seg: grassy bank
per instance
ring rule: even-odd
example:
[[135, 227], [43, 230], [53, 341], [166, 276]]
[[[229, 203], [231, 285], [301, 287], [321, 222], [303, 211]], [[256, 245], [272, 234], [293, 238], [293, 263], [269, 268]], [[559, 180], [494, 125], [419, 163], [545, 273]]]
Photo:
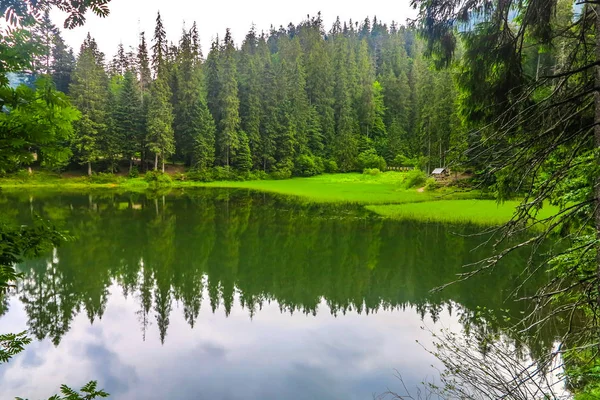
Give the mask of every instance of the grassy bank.
[[[407, 219], [423, 221], [458, 223], [473, 223], [483, 225], [500, 225], [510, 220], [519, 204], [519, 201], [507, 201], [500, 204], [494, 200], [474, 199], [470, 200], [455, 200], [433, 201], [417, 203], [385, 205], [369, 205], [365, 208], [387, 218], [406, 220]], [[558, 207], [546, 205], [537, 215], [538, 219], [550, 217], [559, 211]]]
[[[182, 179], [173, 179], [165, 185], [160, 186], [160, 190], [179, 189], [189, 189], [205, 187], [220, 188], [235, 188], [261, 191], [294, 197], [303, 201], [319, 203], [350, 203], [363, 205], [371, 211], [383, 217], [395, 219], [410, 219], [424, 221], [460, 223], [468, 222], [483, 225], [498, 225], [510, 220], [519, 202], [513, 200], [498, 205], [495, 200], [483, 199], [480, 192], [461, 192], [448, 188], [426, 191], [413, 188], [406, 188], [406, 173], [398, 172], [388, 172], [375, 175], [354, 173], [338, 174], [329, 174], [306, 178], [295, 178], [283, 180], [229, 181], [199, 182]], [[109, 189], [123, 191], [141, 192], [157, 188], [155, 184], [141, 177], [137, 178], [129, 178], [110, 175], [100, 175], [90, 178], [82, 176], [77, 177], [43, 173], [35, 173], [31, 175], [22, 174], [18, 176], [0, 179], [0, 188], [10, 191], [27, 189], [60, 190], [84, 190]], [[540, 217], [547, 217], [559, 211], [556, 207], [545, 207], [540, 213]]]

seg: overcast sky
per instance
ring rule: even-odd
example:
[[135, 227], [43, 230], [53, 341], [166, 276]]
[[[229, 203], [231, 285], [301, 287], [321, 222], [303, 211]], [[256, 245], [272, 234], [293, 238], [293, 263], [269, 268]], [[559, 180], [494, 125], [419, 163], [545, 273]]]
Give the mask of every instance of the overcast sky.
[[[156, 14], [160, 9], [169, 40], [176, 42], [180, 36], [183, 23], [189, 28], [193, 21], [197, 22], [201, 39], [202, 49], [206, 55], [211, 41], [218, 33], [221, 38], [227, 28], [231, 28], [233, 36], [238, 47], [253, 22], [259, 32], [263, 30], [267, 31], [271, 25], [278, 27], [292, 22], [296, 24], [303, 20], [307, 14], [314, 15], [321, 11], [327, 31], [338, 15], [344, 21], [351, 19], [361, 21], [368, 15], [372, 20], [374, 15], [388, 24], [392, 21], [402, 23], [415, 16], [415, 11], [410, 8], [408, 0], [356, 1], [358, 0], [334, 1], [313, 0], [289, 1], [264, 0], [260, 1], [237, 0], [219, 1], [185, 0], [112, 0], [109, 5], [111, 14], [106, 18], [99, 18], [93, 15], [88, 16], [86, 24], [82, 27], [63, 32], [63, 36], [67, 42], [77, 52], [88, 30], [97, 41], [101, 49], [109, 58], [113, 56], [119, 43], [122, 42], [126, 48], [137, 45], [138, 32], [145, 31], [148, 40], [153, 36]], [[58, 11], [53, 11], [52, 18], [55, 24], [62, 27], [65, 15]]]

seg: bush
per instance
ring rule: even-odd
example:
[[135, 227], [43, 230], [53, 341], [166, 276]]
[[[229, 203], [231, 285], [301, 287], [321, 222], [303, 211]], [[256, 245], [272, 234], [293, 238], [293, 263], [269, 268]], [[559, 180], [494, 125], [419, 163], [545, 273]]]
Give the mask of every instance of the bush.
[[138, 178], [139, 176], [139, 170], [137, 166], [131, 166], [133, 167], [129, 170], [128, 177], [131, 178]]
[[368, 150], [364, 151], [359, 154], [357, 159], [358, 167], [361, 169], [373, 169], [386, 170], [387, 166], [385, 159], [377, 154], [377, 153], [373, 148]]
[[110, 173], [105, 173], [99, 172], [101, 173], [94, 173], [91, 177], [90, 175], [89, 179], [91, 183], [101, 184], [110, 183], [114, 183], [118, 182], [118, 179], [114, 174]]
[[243, 174], [243, 176], [245, 180], [265, 180], [269, 179], [269, 176], [265, 171], [261, 170], [253, 170], [247, 172]]
[[335, 161], [331, 160], [324, 160], [323, 163], [324, 171], [328, 173], [334, 173], [338, 172], [339, 169], [337, 164]]
[[367, 168], [363, 170], [363, 174], [368, 175], [375, 176], [380, 174], [382, 172], [377, 168]]
[[213, 168], [213, 179], [217, 181], [239, 181], [244, 179], [239, 175], [230, 167], [226, 167], [218, 166]]
[[214, 181], [213, 172], [209, 169], [201, 169], [197, 170], [193, 170], [186, 173], [186, 179], [191, 181], [204, 182], [210, 182]]
[[409, 188], [420, 187], [424, 185], [427, 179], [426, 174], [422, 171], [418, 169], [414, 169], [407, 173], [404, 181], [404, 185], [407, 189]]
[[318, 157], [314, 157], [306, 154], [302, 154], [296, 158], [294, 165], [294, 175], [307, 177], [321, 174], [324, 170], [322, 159]]
[[167, 174], [160, 171], [150, 171], [146, 173], [146, 174], [144, 179], [152, 186], [156, 187], [165, 186], [170, 186], [172, 183], [171, 177]]
[[282, 180], [291, 178], [292, 174], [291, 170], [290, 170], [286, 168], [283, 168], [272, 171], [270, 174], [271, 179], [278, 180]]
[[14, 176], [20, 181], [24, 183], [25, 182], [29, 181], [32, 177], [33, 174], [30, 174], [28, 169], [22, 169], [17, 172], [16, 172]]
[[425, 190], [427, 191], [431, 191], [435, 190], [440, 187], [439, 183], [437, 182], [435, 178], [428, 178], [425, 183]]
[[417, 165], [418, 161], [414, 159], [409, 158], [402, 154], [399, 154], [394, 158], [393, 163], [394, 166], [403, 167], [413, 167]]

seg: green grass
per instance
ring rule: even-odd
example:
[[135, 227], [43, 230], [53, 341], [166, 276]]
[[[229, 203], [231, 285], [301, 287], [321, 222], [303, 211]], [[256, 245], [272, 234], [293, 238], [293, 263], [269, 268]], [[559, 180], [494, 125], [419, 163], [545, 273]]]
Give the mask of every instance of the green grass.
[[[424, 221], [454, 223], [472, 223], [480, 225], [499, 225], [505, 223], [511, 219], [520, 201], [509, 201], [499, 204], [494, 200], [470, 199], [472, 200], [445, 200], [406, 204], [384, 205], [367, 205], [367, 209], [387, 218], [398, 219], [406, 219]], [[537, 219], [550, 217], [559, 211], [558, 207], [546, 205], [538, 212]]]
[[[407, 173], [389, 171], [375, 176], [357, 173], [335, 174], [328, 174], [307, 178], [295, 178], [283, 180], [198, 182], [173, 180], [171, 186], [157, 188], [150, 185], [143, 177], [131, 179], [122, 177], [101, 176], [96, 178], [96, 183], [84, 176], [62, 177], [56, 174], [37, 172], [32, 175], [22, 174], [0, 179], [0, 188], [6, 190], [39, 189], [64, 190], [105, 190], [109, 189], [121, 191], [143, 192], [149, 189], [160, 189], [168, 192], [172, 188], [194, 188], [201, 187], [224, 188], [236, 188], [267, 192], [294, 197], [302, 201], [318, 203], [349, 203], [365, 205], [367, 209], [387, 218], [456, 223], [473, 223], [481, 225], [499, 225], [510, 220], [519, 202], [513, 200], [498, 205], [495, 200], [483, 200], [480, 192], [457, 192], [450, 189], [441, 189], [431, 192], [405, 188], [404, 181]], [[551, 216], [557, 212], [559, 208], [547, 206], [540, 211], [539, 218]]]
[[[415, 189], [405, 189], [403, 184], [405, 173], [396, 172], [392, 171], [373, 176], [356, 173], [336, 174], [329, 174], [306, 178], [294, 178], [285, 180], [244, 181], [240, 182], [210, 182], [204, 186], [215, 187], [242, 188], [263, 191], [302, 198], [312, 202], [339, 203], [372, 204], [396, 204], [420, 202], [434, 200], [444, 194], [440, 191], [436, 192], [419, 192]], [[475, 197], [475, 193], [451, 193], [452, 198]]]

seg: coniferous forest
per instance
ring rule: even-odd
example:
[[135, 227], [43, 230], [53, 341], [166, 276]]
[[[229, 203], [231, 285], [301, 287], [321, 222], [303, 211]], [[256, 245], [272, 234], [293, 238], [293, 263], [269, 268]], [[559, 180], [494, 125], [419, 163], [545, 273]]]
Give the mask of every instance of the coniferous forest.
[[81, 165], [89, 172], [114, 172], [123, 168], [164, 169], [165, 163], [181, 163], [199, 172], [213, 167], [227, 167], [239, 172], [260, 171], [279, 177], [315, 175], [324, 172], [348, 171], [387, 166], [418, 166], [428, 170], [454, 162], [467, 143], [457, 113], [457, 94], [451, 70], [436, 70], [424, 55], [424, 43], [413, 30], [393, 22], [389, 25], [375, 18], [358, 22], [338, 20], [327, 30], [320, 15], [264, 33], [251, 28], [242, 43], [235, 43], [229, 30], [218, 36], [207, 50], [201, 48], [196, 24], [183, 28], [178, 43], [169, 42], [159, 12], [154, 34], [140, 34], [138, 47], [126, 49], [120, 44], [112, 58], [101, 52], [94, 38], [88, 35], [76, 55], [66, 45], [47, 15], [34, 33], [43, 50], [34, 62], [34, 74], [50, 75], [58, 91], [66, 93], [81, 115], [68, 142], [71, 154], [47, 165], [63, 169], [68, 163]]

